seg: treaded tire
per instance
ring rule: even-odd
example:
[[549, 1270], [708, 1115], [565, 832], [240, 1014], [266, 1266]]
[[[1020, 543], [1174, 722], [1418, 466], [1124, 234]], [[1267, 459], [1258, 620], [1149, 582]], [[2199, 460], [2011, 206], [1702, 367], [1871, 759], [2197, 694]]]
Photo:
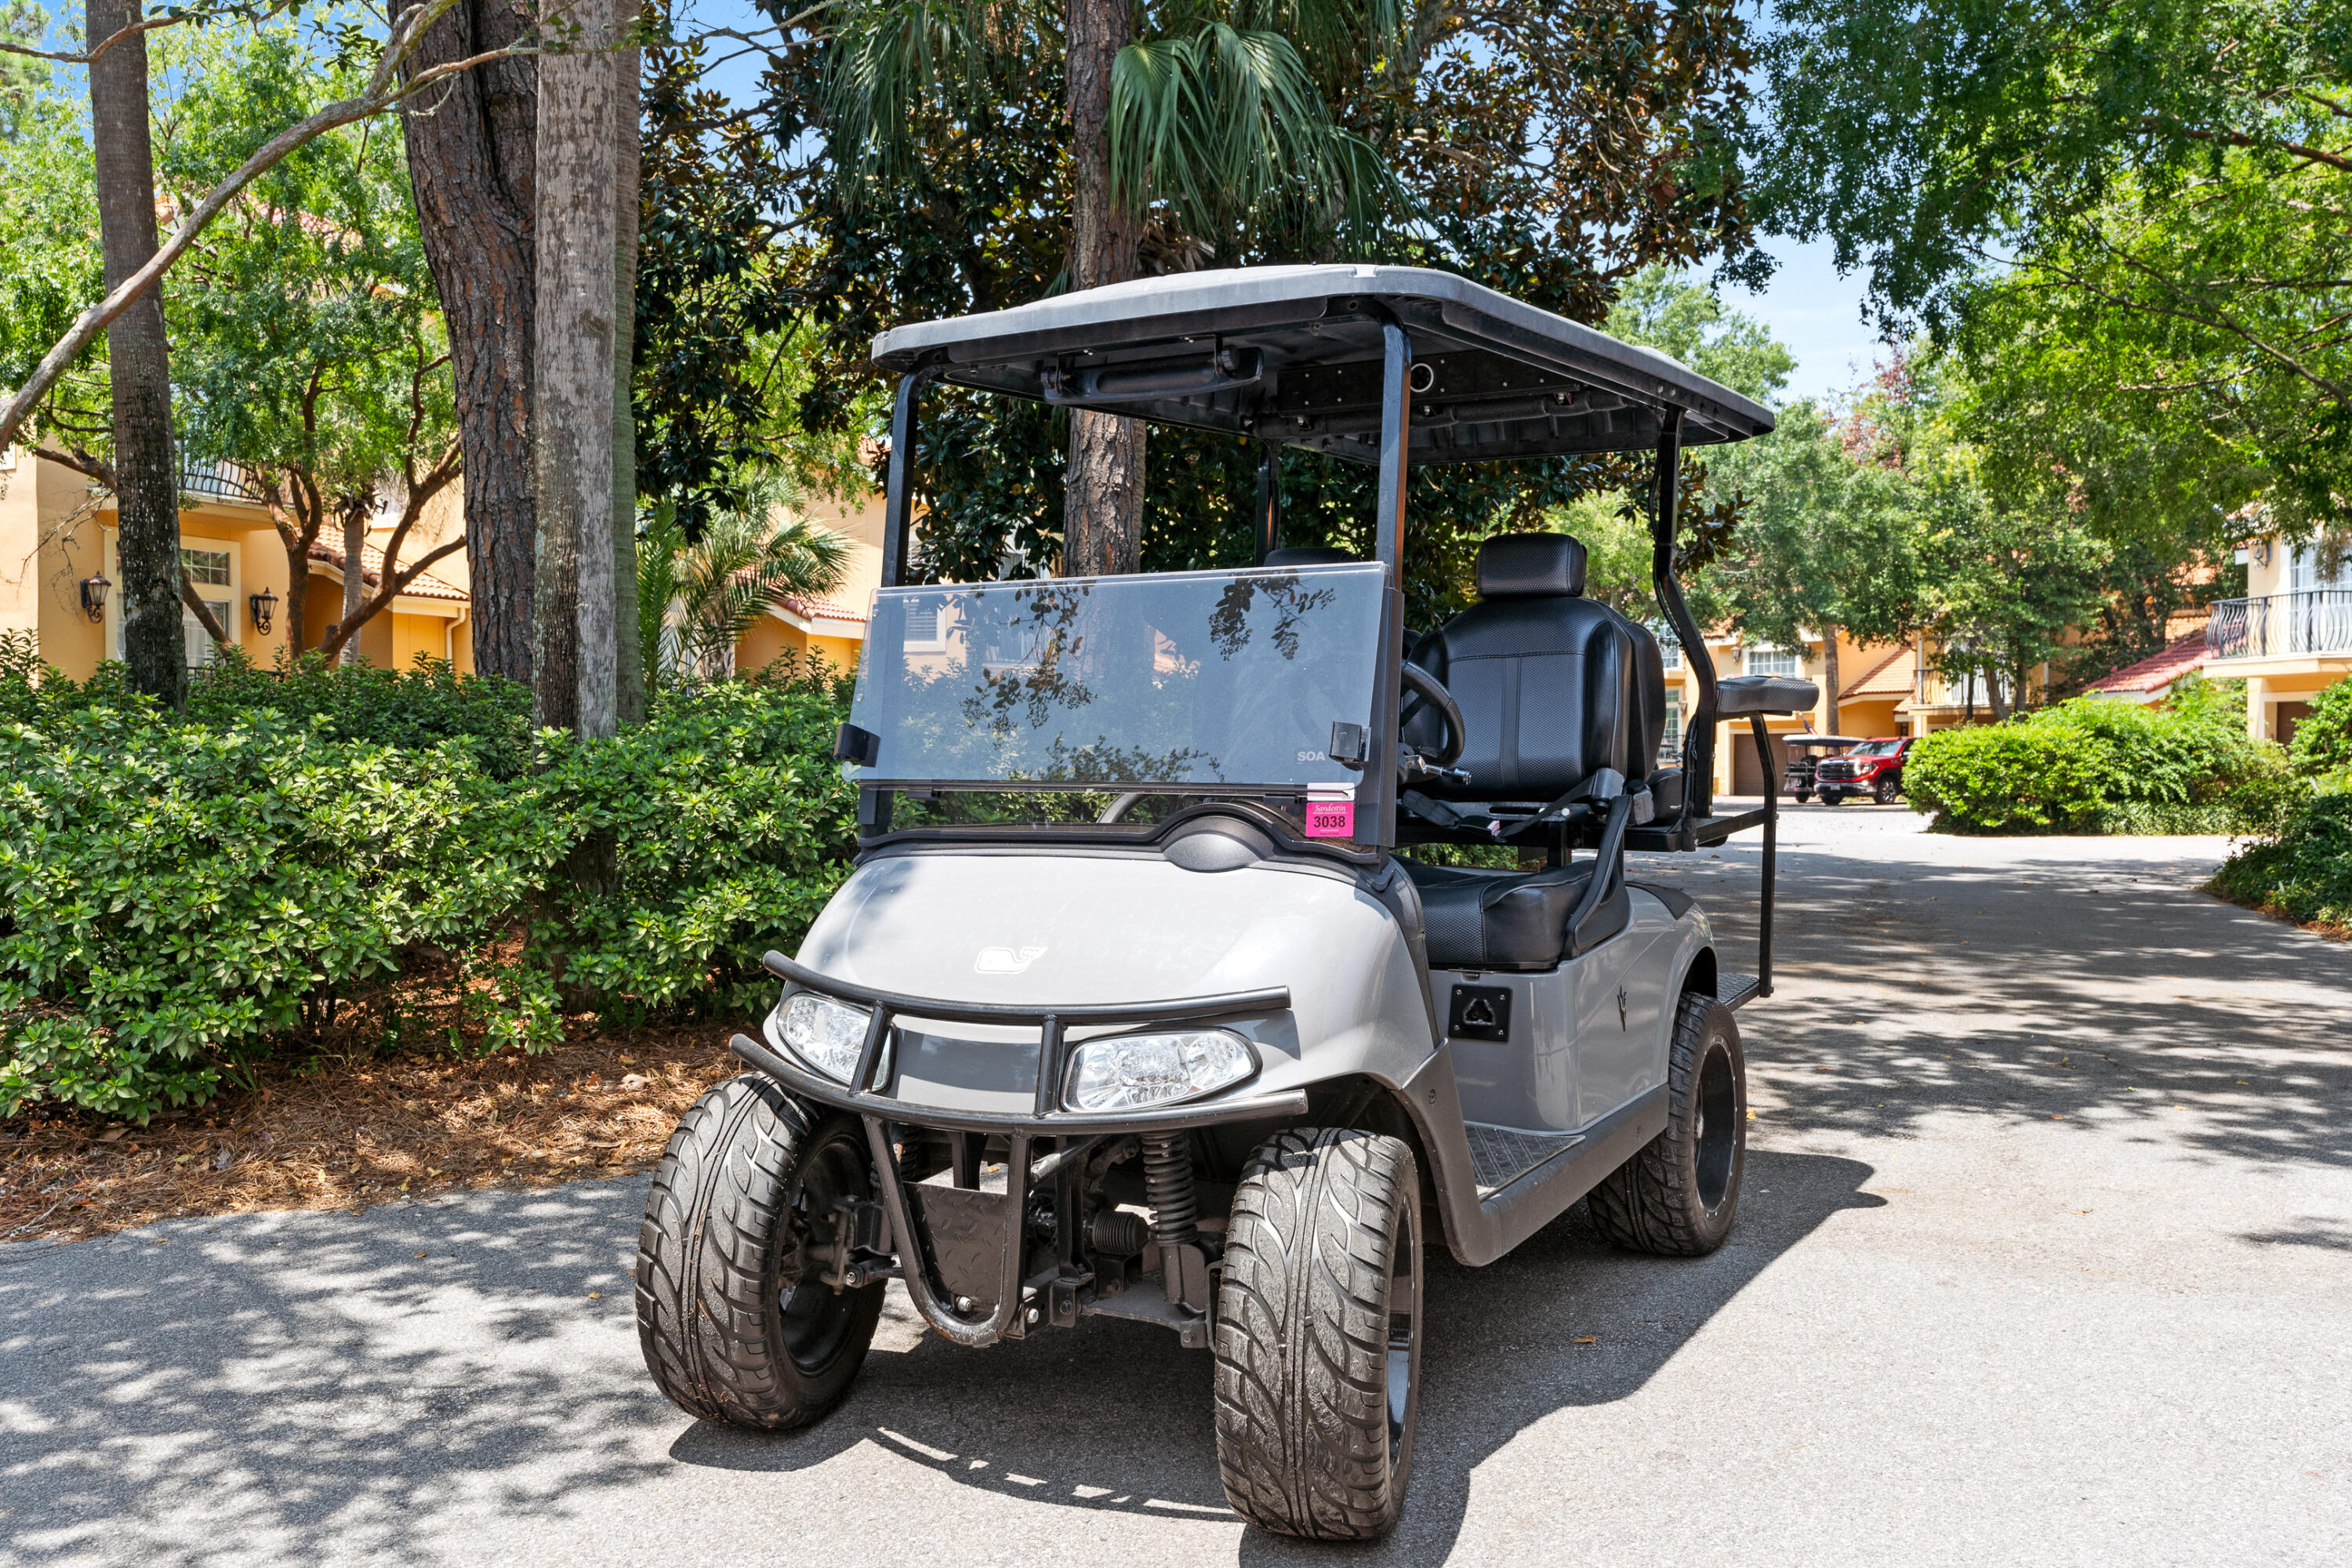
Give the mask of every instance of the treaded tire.
[[1668, 1064], [1669, 1126], [1591, 1190], [1588, 1206], [1601, 1235], [1625, 1248], [1662, 1255], [1694, 1257], [1713, 1252], [1727, 1237], [1736, 1214], [1744, 1163], [1747, 1100], [1743, 1053], [1733, 1013], [1712, 997], [1686, 992], [1678, 1007]]
[[1214, 1331], [1217, 1448], [1223, 1483], [1232, 1506], [1246, 1520], [1284, 1535], [1329, 1541], [1366, 1541], [1384, 1536], [1398, 1521], [1409, 1477], [1417, 1413], [1423, 1293], [1420, 1180], [1412, 1151], [1395, 1138], [1349, 1129], [1298, 1129], [1279, 1133], [1260, 1145], [1244, 1167], [1232, 1209]]
[[1889, 778], [1882, 778], [1876, 782], [1874, 793], [1876, 804], [1884, 805], [1896, 804], [1899, 793], [1899, 786], [1895, 780]]
[[816, 1421], [845, 1396], [865, 1357], [878, 1320], [885, 1284], [836, 1293], [815, 1279], [805, 1248], [810, 1239], [829, 1239], [833, 1198], [870, 1196], [870, 1167], [861, 1124], [846, 1117], [821, 1121], [769, 1079], [747, 1073], [712, 1087], [682, 1117], [653, 1176], [640, 1234], [634, 1297], [645, 1363], [665, 1395], [691, 1415], [742, 1427], [783, 1431]]

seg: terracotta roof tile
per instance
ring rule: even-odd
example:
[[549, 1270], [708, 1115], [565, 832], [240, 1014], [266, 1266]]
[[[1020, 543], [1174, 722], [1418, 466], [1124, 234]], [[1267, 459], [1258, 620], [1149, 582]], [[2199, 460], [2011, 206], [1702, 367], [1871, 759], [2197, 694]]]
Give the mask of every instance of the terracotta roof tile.
[[1916, 689], [1916, 655], [1911, 644], [1899, 645], [1852, 683], [1840, 695], [1841, 701], [1862, 697], [1885, 696], [1909, 697]]
[[[458, 603], [469, 603], [469, 593], [436, 576], [429, 570], [415, 576], [403, 591], [401, 596]], [[362, 567], [363, 582], [372, 587], [382, 584], [384, 562], [382, 551], [373, 543], [362, 546]], [[309, 549], [310, 559], [341, 572], [344, 563], [342, 550], [325, 542], [314, 542]]]
[[2177, 638], [2162, 651], [2113, 672], [2086, 689], [2095, 692], [2159, 692], [2187, 674], [2203, 666], [2210, 656], [2202, 631]]
[[863, 613], [833, 600], [814, 596], [787, 594], [777, 595], [776, 604], [805, 620], [825, 620], [863, 625], [866, 618]]

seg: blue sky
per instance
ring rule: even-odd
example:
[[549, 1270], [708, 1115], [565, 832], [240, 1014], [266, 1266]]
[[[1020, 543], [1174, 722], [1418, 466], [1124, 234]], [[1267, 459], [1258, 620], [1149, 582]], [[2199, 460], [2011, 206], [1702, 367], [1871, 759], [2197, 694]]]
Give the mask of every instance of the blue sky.
[[1832, 244], [1826, 239], [1807, 243], [1766, 236], [1761, 247], [1780, 263], [1766, 289], [1759, 293], [1727, 285], [1721, 290], [1727, 305], [1764, 322], [1776, 339], [1788, 347], [1798, 363], [1787, 390], [1791, 397], [1832, 397], [1843, 394], [1869, 372], [1882, 350], [1874, 330], [1862, 319], [1861, 307], [1869, 279], [1864, 271], [1841, 279], [1834, 267]]

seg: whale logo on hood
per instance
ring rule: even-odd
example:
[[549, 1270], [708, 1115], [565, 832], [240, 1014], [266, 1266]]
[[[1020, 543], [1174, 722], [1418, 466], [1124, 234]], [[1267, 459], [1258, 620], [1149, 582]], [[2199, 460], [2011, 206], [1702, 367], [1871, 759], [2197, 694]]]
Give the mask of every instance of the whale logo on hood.
[[1034, 961], [1048, 950], [1043, 946], [1025, 946], [1016, 949], [1002, 946], [990, 946], [980, 950], [972, 966], [976, 973], [1014, 975], [1025, 973]]

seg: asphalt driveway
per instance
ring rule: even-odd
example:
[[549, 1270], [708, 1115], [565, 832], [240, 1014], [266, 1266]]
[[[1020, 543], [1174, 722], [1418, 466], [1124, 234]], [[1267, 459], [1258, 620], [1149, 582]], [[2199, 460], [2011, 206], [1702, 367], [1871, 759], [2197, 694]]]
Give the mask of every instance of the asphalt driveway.
[[[632, 1181], [339, 1215], [240, 1215], [63, 1247], [0, 1249], [0, 1563], [2345, 1563], [2352, 1548], [2352, 952], [2196, 892], [2225, 847], [2208, 839], [1961, 841], [1922, 835], [1901, 809], [1797, 810], [1784, 837], [1780, 994], [1743, 1013], [1757, 1111], [1744, 1205], [1731, 1245], [1702, 1261], [1635, 1258], [1601, 1245], [1578, 1210], [1491, 1269], [1433, 1267], [1420, 1454], [1404, 1525], [1385, 1547], [1337, 1552], [1245, 1531], [1223, 1506], [1211, 1447], [1208, 1360], [1152, 1328], [1106, 1321], [977, 1353], [926, 1335], [897, 1297], [858, 1390], [827, 1424], [794, 1437], [757, 1438], [691, 1422], [656, 1395], [639, 1366], [626, 1280], [641, 1188]], [[1696, 891], [1742, 953], [1756, 859], [1752, 842], [1714, 857], [1652, 858], [1637, 875]]]

